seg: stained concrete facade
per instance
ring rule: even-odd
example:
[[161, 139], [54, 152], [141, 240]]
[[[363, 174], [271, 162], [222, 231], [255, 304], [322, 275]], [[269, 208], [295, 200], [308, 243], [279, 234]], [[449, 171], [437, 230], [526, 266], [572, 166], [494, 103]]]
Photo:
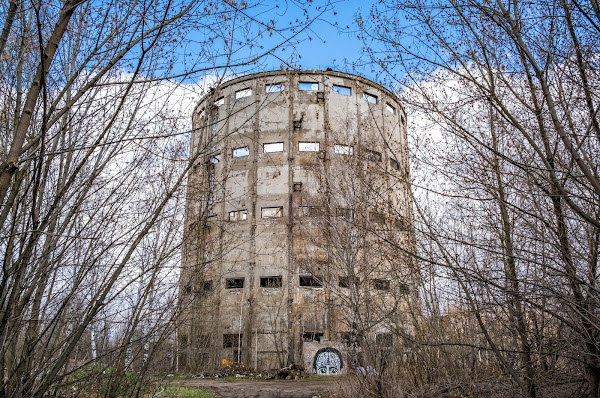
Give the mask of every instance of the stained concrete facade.
[[390, 331], [405, 323], [408, 303], [416, 297], [415, 277], [408, 253], [414, 252], [406, 135], [406, 115], [397, 97], [381, 86], [359, 76], [331, 71], [277, 71], [245, 76], [221, 84], [197, 105], [193, 117], [192, 154], [195, 164], [188, 183], [184, 252], [180, 288], [181, 327], [178, 332], [180, 369], [192, 371], [209, 370], [229, 361], [260, 369], [278, 368], [294, 362], [318, 373], [337, 373], [375, 356], [365, 352], [369, 345], [385, 350], [396, 344]]

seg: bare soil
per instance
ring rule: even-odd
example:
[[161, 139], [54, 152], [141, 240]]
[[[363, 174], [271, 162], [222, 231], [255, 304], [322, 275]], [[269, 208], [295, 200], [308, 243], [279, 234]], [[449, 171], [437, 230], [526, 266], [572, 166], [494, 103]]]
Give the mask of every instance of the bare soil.
[[182, 380], [171, 382], [175, 384], [187, 387], [193, 387], [214, 393], [216, 398], [298, 398], [329, 397], [328, 391], [335, 389], [337, 378], [332, 376], [330, 379], [320, 380], [275, 380], [271, 381], [255, 380], [223, 381], [212, 379]]

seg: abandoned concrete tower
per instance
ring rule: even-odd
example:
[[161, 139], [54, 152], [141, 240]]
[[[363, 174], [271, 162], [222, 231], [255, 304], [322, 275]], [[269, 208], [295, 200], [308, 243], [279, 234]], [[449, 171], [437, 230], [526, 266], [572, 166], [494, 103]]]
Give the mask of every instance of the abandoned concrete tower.
[[359, 76], [339, 72], [310, 70], [265, 72], [241, 77], [222, 83], [201, 100], [193, 115], [192, 157], [196, 160], [189, 179], [180, 293], [181, 326], [178, 331], [178, 357], [180, 369], [195, 372], [212, 369], [229, 362], [239, 362], [251, 368], [272, 369], [295, 363], [320, 374], [334, 374], [379, 361], [399, 344], [391, 331], [407, 327], [407, 305], [417, 297], [411, 256], [414, 246], [406, 135], [406, 115], [397, 97], [384, 87]]

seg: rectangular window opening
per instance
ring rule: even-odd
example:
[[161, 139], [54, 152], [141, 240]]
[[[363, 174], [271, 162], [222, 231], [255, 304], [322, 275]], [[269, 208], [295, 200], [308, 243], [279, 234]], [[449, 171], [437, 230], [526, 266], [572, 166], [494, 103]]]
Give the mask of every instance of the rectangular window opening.
[[368, 160], [372, 161], [376, 161], [378, 162], [382, 160], [382, 154], [379, 152], [367, 150], [365, 153], [365, 158]]
[[339, 287], [342, 288], [349, 288], [353, 285], [355, 285], [357, 284], [357, 280], [355, 277], [341, 276], [339, 278]]
[[225, 288], [228, 289], [240, 289], [244, 288], [244, 278], [227, 278], [226, 280], [226, 284]]
[[333, 92], [339, 94], [347, 96], [350, 96], [351, 94], [351, 88], [343, 86], [335, 85], [333, 87]]
[[324, 333], [320, 332], [304, 332], [303, 331], [302, 336], [303, 341], [308, 342], [313, 341], [320, 342], [324, 335]]
[[299, 151], [314, 152], [318, 152], [320, 149], [320, 143], [318, 142], [299, 142], [299, 148], [298, 146]]
[[247, 220], [247, 210], [239, 210], [237, 211], [230, 211], [229, 214], [229, 221], [243, 221]]
[[207, 281], [205, 281], [201, 282], [201, 287], [202, 291], [207, 292], [212, 291], [213, 289], [213, 281], [211, 280]]
[[352, 146], [336, 144], [334, 146], [334, 152], [339, 154], [348, 155], [353, 155], [353, 148]]
[[396, 115], [396, 108], [390, 104], [388, 103], [386, 103], [385, 109], [392, 114]]
[[364, 92], [363, 95], [364, 98], [367, 102], [375, 104], [377, 103], [377, 96]]
[[400, 166], [399, 162], [394, 159], [390, 159], [390, 164], [393, 170], [399, 171], [400, 170]]
[[375, 212], [370, 212], [369, 215], [369, 220], [372, 222], [380, 224], [384, 224], [385, 222], [385, 215], [381, 213]]
[[214, 164], [218, 164], [219, 163], [221, 159], [221, 155], [220, 154], [216, 154], [210, 157], [210, 163]]
[[385, 279], [374, 279], [372, 280], [373, 288], [377, 290], [388, 291], [390, 290], [390, 281]]
[[400, 294], [406, 294], [410, 293], [410, 289], [408, 284], [404, 283], [400, 283], [398, 287], [398, 290]]
[[266, 288], [281, 288], [282, 286], [282, 277], [280, 276], [269, 276], [267, 277], [261, 277], [260, 280], [260, 286]]
[[236, 348], [240, 346], [241, 339], [243, 338], [243, 334], [233, 333], [229, 334], [223, 334], [223, 348]]
[[282, 142], [277, 142], [273, 143], [267, 143], [263, 144], [263, 152], [266, 153], [279, 152], [283, 152], [284, 150], [284, 143]]
[[336, 211], [336, 216], [338, 217], [342, 217], [347, 219], [351, 219], [353, 214], [352, 209], [346, 208], [337, 208]]
[[224, 97], [221, 97], [217, 99], [214, 103], [215, 106], [221, 106], [225, 104], [225, 100]]
[[318, 277], [313, 275], [301, 275], [299, 278], [299, 285], [302, 287], [323, 287], [322, 277]]
[[265, 207], [261, 208], [261, 218], [279, 218], [283, 216], [283, 207]]
[[252, 94], [252, 90], [251, 88], [248, 88], [237, 91], [236, 90], [235, 97], [237, 99], [243, 98], [247, 97], [250, 97]]
[[357, 333], [355, 332], [340, 332], [340, 341], [347, 347], [351, 347], [353, 346], [360, 347], [360, 339]]
[[298, 216], [305, 217], [311, 217], [322, 216], [324, 213], [323, 208], [319, 206], [298, 206]]
[[318, 91], [318, 83], [310, 82], [299, 82], [299, 90], [302, 91]]
[[249, 156], [249, 147], [247, 146], [242, 147], [236, 148], [232, 150], [232, 157], [235, 158]]
[[267, 84], [266, 87], [266, 93], [273, 93], [280, 92], [284, 91], [285, 87], [283, 84], [279, 83], [276, 83], [272, 84]]
[[392, 347], [393, 343], [393, 337], [391, 333], [379, 333], [381, 334], [376, 334], [376, 345], [380, 347]]

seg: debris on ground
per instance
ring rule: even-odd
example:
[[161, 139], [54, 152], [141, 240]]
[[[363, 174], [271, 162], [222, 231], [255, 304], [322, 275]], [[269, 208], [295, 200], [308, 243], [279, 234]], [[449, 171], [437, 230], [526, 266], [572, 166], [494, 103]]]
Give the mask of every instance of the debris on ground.
[[218, 370], [209, 372], [203, 372], [195, 375], [194, 378], [200, 379], [211, 378], [223, 378], [227, 377], [244, 378], [249, 378], [269, 380], [297, 380], [308, 376], [303, 367], [294, 364], [278, 369], [273, 369], [266, 371], [257, 372], [239, 363], [230, 362], [225, 366], [221, 366]]

